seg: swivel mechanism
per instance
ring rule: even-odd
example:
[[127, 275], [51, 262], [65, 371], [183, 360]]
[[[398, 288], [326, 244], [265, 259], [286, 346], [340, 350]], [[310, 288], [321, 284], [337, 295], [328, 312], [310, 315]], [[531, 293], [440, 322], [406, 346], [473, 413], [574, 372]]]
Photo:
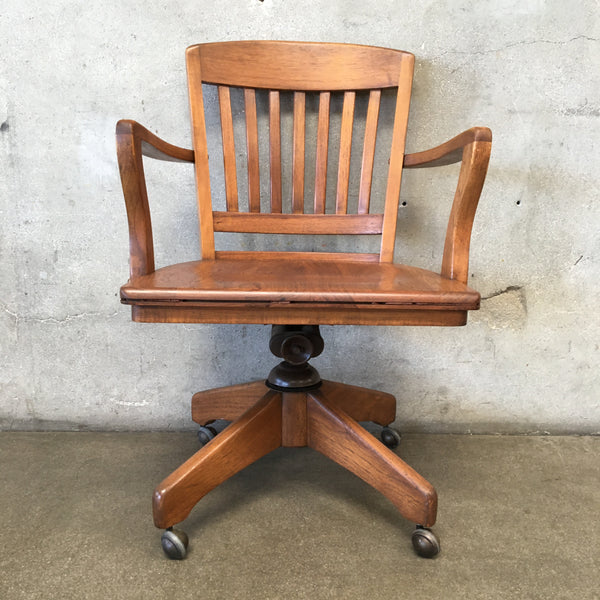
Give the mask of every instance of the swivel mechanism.
[[320, 334], [318, 326], [305, 326], [273, 325], [269, 347], [274, 355], [284, 359], [281, 363], [272, 369], [265, 384], [273, 390], [292, 392], [315, 389], [321, 385], [321, 379], [317, 370], [308, 364], [308, 360], [323, 353], [324, 342]]

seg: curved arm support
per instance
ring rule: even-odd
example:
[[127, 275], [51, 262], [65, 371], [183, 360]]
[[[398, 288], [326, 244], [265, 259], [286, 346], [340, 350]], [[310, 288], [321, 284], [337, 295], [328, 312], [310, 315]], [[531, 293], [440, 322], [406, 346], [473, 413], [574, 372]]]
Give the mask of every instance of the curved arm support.
[[404, 168], [421, 168], [447, 165], [462, 161], [463, 156], [463, 149], [469, 144], [475, 142], [492, 142], [492, 134], [490, 129], [486, 127], [474, 127], [465, 131], [448, 141], [436, 147], [420, 152], [405, 155], [403, 164]]
[[446, 277], [458, 280], [466, 284], [468, 280], [469, 254], [472, 225], [485, 178], [490, 157], [492, 136], [490, 129], [483, 127], [475, 127], [464, 132], [445, 143], [430, 150], [405, 156], [404, 167], [420, 167], [444, 165], [462, 161], [458, 182], [448, 224], [442, 262], [441, 274]]
[[194, 162], [194, 151], [171, 145], [159, 138], [135, 121], [121, 119], [116, 126], [117, 155], [129, 226], [130, 252], [130, 278], [154, 272], [154, 253], [151, 221], [142, 158], [144, 156], [178, 162]]

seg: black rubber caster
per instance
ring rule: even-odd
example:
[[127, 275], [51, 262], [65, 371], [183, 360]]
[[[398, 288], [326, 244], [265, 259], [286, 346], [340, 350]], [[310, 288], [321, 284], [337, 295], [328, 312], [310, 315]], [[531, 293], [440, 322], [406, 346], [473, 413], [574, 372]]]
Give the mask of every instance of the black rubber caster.
[[203, 446], [213, 439], [217, 435], [217, 431], [213, 427], [207, 426], [200, 426], [197, 432], [198, 440]]
[[187, 554], [187, 549], [189, 541], [186, 533], [177, 529], [169, 528], [161, 535], [161, 545], [164, 552], [168, 558], [175, 560], [181, 560], [185, 558]]
[[415, 552], [420, 556], [426, 558], [434, 558], [440, 551], [440, 546], [439, 541], [435, 535], [430, 529], [418, 526], [412, 535], [412, 542]]
[[401, 439], [401, 435], [397, 430], [390, 427], [383, 427], [380, 436], [382, 443], [386, 446], [391, 449], [395, 449], [399, 444]]

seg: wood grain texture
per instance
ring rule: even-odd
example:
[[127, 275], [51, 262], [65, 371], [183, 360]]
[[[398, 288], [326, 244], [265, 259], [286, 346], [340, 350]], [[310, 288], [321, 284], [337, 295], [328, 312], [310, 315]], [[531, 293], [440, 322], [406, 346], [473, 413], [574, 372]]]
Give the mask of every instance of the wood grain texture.
[[351, 215], [279, 214], [264, 213], [256, 214], [214, 211], [213, 216], [215, 231], [228, 232], [263, 233], [300, 234], [312, 235], [317, 234], [325, 235], [354, 234], [366, 235], [371, 234], [381, 234], [382, 228], [383, 216], [375, 214], [363, 215]]
[[[264, 380], [251, 382], [197, 392], [192, 398], [192, 421], [202, 425], [218, 419], [232, 421], [238, 418], [261, 399], [268, 390]], [[396, 402], [394, 396], [383, 392], [337, 382], [323, 380], [320, 390], [327, 398], [328, 402], [338, 407], [357, 421], [372, 421], [381, 425], [389, 425], [395, 418]], [[282, 445], [306, 446], [306, 399], [304, 394], [284, 393], [282, 397]], [[301, 432], [295, 432], [299, 428]], [[294, 443], [289, 442], [294, 439]]]
[[282, 213], [282, 179], [281, 156], [281, 133], [280, 110], [280, 96], [278, 91], [271, 90], [269, 93], [269, 137], [270, 159], [270, 189], [271, 213]]
[[326, 206], [327, 170], [329, 138], [330, 101], [331, 97], [330, 92], [321, 92], [319, 100], [319, 106], [317, 135], [316, 158], [315, 188], [314, 199], [314, 214], [324, 214]]
[[[416, 523], [426, 526], [431, 526], [436, 522], [437, 508], [437, 495], [434, 488], [424, 478], [338, 408], [329, 404], [325, 396], [318, 391], [309, 392], [308, 407], [308, 445], [355, 474], [380, 492], [393, 503], [404, 517]], [[345, 440], [343, 445], [339, 443], [341, 439]]]
[[305, 93], [301, 92], [294, 92], [293, 127], [292, 188], [292, 213], [296, 214], [300, 214], [304, 213], [304, 190], [305, 168]]
[[406, 52], [384, 48], [348, 44], [265, 41], [242, 41], [201, 44], [189, 47], [186, 52], [188, 63], [192, 57], [198, 56], [203, 80], [210, 83], [254, 88], [317, 91], [351, 90], [392, 87], [398, 84], [398, 75], [401, 59], [413, 56]]
[[214, 420], [220, 419], [232, 421], [238, 418], [261, 399], [268, 390], [263, 380], [252, 382], [219, 388], [198, 392], [193, 395], [191, 405], [192, 420], [202, 425]]
[[152, 323], [203, 323], [304, 325], [308, 323], [319, 325], [449, 326], [462, 326], [467, 323], [467, 310], [445, 309], [429, 309], [425, 306], [410, 309], [405, 306], [383, 304], [289, 303], [245, 302], [193, 302], [172, 303], [170, 302], [136, 303], [132, 307], [132, 320], [137, 322]]
[[360, 262], [379, 262], [379, 254], [371, 253], [325, 252], [316, 252], [308, 251], [304, 252], [284, 251], [216, 251], [216, 258], [250, 261], [275, 260], [286, 260], [294, 262], [299, 261]]
[[[203, 44], [190, 47], [186, 53], [194, 151], [168, 144], [134, 121], [120, 121], [117, 126], [117, 151], [129, 225], [131, 266], [129, 282], [121, 288], [121, 302], [131, 305], [133, 321], [155, 323], [256, 323], [290, 325], [339, 325], [463, 326], [469, 310], [478, 309], [481, 296], [466, 285], [472, 224], [485, 177], [491, 146], [491, 131], [475, 127], [430, 150], [404, 155], [414, 62], [413, 54], [388, 49], [344, 44], [246, 41]], [[433, 486], [357, 424], [358, 419], [387, 425], [395, 419], [395, 399], [390, 394], [323, 380], [320, 389], [302, 393], [275, 393], [260, 381], [196, 393], [192, 400], [192, 419], [203, 424], [216, 418], [235, 421], [163, 481], [154, 493], [154, 523], [167, 528], [184, 519], [200, 498], [229, 477], [279, 446], [310, 446], [351, 471], [389, 498], [406, 518], [428, 527], [436, 521], [437, 497]], [[462, 161], [447, 230], [440, 274], [393, 262], [402, 169], [449, 164]], [[151, 222], [142, 156], [195, 163], [202, 260], [155, 269]], [[215, 251], [214, 231], [298, 234], [380, 234], [380, 254]], [[227, 212], [213, 211], [211, 194], [202, 83], [217, 84], [221, 117]], [[369, 214], [381, 90], [390, 86], [397, 92], [383, 214]], [[239, 213], [234, 128], [229, 86], [244, 88], [248, 177], [248, 213]], [[347, 214], [355, 101], [358, 90], [369, 90], [358, 198], [358, 214]], [[256, 88], [268, 90], [269, 106], [270, 213], [261, 214]], [[315, 178], [314, 214], [303, 214], [305, 185], [306, 121], [306, 91], [319, 93]], [[293, 113], [291, 214], [283, 214], [280, 91], [294, 91]], [[332, 90], [343, 92], [335, 216], [325, 214]]]
[[485, 141], [475, 141], [465, 146], [456, 192], [449, 219], [447, 231], [441, 270], [442, 275], [465, 283], [468, 281], [469, 255], [471, 232], [476, 210], [487, 170], [491, 148], [491, 142]]
[[214, 232], [212, 218], [212, 203], [205, 120], [199, 55], [187, 55], [188, 90], [192, 123], [192, 131], [195, 161], [195, 173], [200, 236], [201, 256], [205, 259], [214, 258]]
[[122, 301], [133, 303], [141, 301], [201, 301], [339, 303], [383, 303], [421, 308], [467, 310], [479, 306], [480, 295], [465, 284], [419, 268], [396, 264], [314, 261], [296, 262], [292, 271], [287, 260], [265, 260], [253, 262], [221, 259], [183, 263], [159, 269], [150, 274], [135, 278], [121, 288]]
[[491, 144], [492, 140], [492, 134], [490, 129], [486, 127], [474, 127], [465, 131], [446, 142], [428, 150], [416, 153], [406, 154], [404, 158], [404, 168], [417, 168], [441, 166], [447, 165], [462, 161], [463, 157], [463, 149], [469, 144], [473, 142], [486, 142]]
[[412, 78], [414, 67], [414, 57], [410, 55], [402, 60], [402, 72], [399, 78], [404, 83], [398, 87], [391, 148], [385, 199], [384, 218], [380, 255], [382, 262], [393, 262], [399, 197], [400, 193], [406, 133], [412, 85]]
[[230, 96], [230, 91], [228, 87], [219, 85], [218, 93], [219, 100], [223, 153], [227, 210], [237, 212], [238, 210], [238, 191], [237, 178], [236, 155]]
[[248, 171], [248, 183], [249, 211], [255, 213], [260, 213], [260, 165], [259, 161], [258, 128], [255, 90], [251, 89], [245, 89], [244, 94], [246, 125], [247, 157]]
[[387, 393], [342, 383], [323, 380], [319, 391], [327, 400], [328, 404], [341, 410], [356, 421], [371, 421], [386, 427], [396, 419], [396, 400], [394, 396]]
[[347, 214], [348, 194], [353, 129], [356, 92], [351, 91], [346, 91], [344, 96], [341, 125], [339, 154], [338, 171], [336, 195], [336, 214]]
[[369, 211], [372, 179], [376, 144], [379, 113], [381, 94], [381, 90], [372, 90], [370, 93], [365, 128], [359, 192], [358, 214], [367, 214]]
[[194, 162], [194, 152], [168, 143], [163, 140], [135, 121], [129, 120], [120, 120], [116, 127], [117, 155], [129, 226], [130, 260], [130, 277], [151, 273], [154, 269], [154, 253], [152, 229], [142, 156], [178, 162]]
[[281, 445], [281, 395], [269, 390], [263, 398], [166, 478], [156, 488], [153, 498], [153, 514], [156, 527], [167, 528], [185, 519], [198, 501], [210, 491], [233, 475]]
[[120, 142], [129, 139], [137, 143], [141, 143], [142, 154], [150, 158], [172, 162], [194, 162], [194, 151], [171, 144], [163, 140], [136, 121], [123, 119], [118, 121], [116, 126], [117, 148]]
[[282, 440], [281, 445], [284, 447], [303, 447], [307, 445], [307, 401], [305, 393], [282, 393]]

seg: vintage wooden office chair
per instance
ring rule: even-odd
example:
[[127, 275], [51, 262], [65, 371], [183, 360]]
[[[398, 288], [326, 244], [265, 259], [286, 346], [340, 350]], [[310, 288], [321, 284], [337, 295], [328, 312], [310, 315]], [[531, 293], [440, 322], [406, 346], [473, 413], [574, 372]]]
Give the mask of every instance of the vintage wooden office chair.
[[[488, 163], [492, 135], [488, 128], [472, 128], [432, 150], [404, 155], [414, 59], [411, 53], [382, 48], [340, 44], [248, 41], [202, 44], [189, 47], [186, 53], [194, 151], [168, 144], [134, 121], [124, 120], [117, 124], [118, 158], [128, 216], [130, 239], [130, 280], [121, 289], [122, 302], [131, 306], [133, 321], [181, 323], [252, 323], [273, 325], [269, 350], [284, 360], [262, 381], [199, 392], [192, 398], [192, 419], [203, 426], [201, 433], [208, 443], [157, 486], [154, 495], [154, 523], [164, 529], [162, 547], [170, 558], [184, 558], [188, 536], [172, 527], [183, 520], [206, 493], [240, 470], [276, 448], [308, 446], [338, 462], [385, 495], [404, 517], [418, 524], [412, 540], [418, 554], [433, 557], [440, 549], [431, 527], [436, 520], [437, 498], [434, 488], [390, 449], [398, 442], [392, 430], [386, 427], [381, 442], [356, 423], [369, 420], [387, 427], [395, 418], [395, 398], [389, 394], [320, 379], [308, 360], [324, 349], [318, 325], [457, 326], [466, 324], [467, 311], [479, 308], [480, 294], [466, 286], [471, 228]], [[440, 274], [393, 262], [402, 169], [440, 165], [462, 161], [448, 225]], [[142, 156], [195, 163], [202, 259], [155, 269], [152, 231], [142, 160]], [[380, 235], [379, 253], [216, 251], [214, 232], [350, 235]], [[227, 210], [215, 210], [212, 202], [202, 84], [218, 86]], [[397, 91], [391, 145], [385, 152], [387, 185], [382, 211], [372, 212], [371, 189], [381, 96], [386, 87]], [[243, 88], [246, 137], [248, 201], [238, 198], [235, 135], [230, 88]], [[282, 191], [282, 96], [293, 95], [292, 181], [290, 199]], [[318, 121], [315, 144], [314, 197], [305, 199], [306, 116], [307, 96], [318, 97]], [[350, 190], [350, 171], [355, 101], [363, 93], [368, 99], [362, 142], [362, 162], [358, 190]], [[268, 122], [270, 191], [268, 203], [261, 196], [259, 151], [257, 97], [268, 97]], [[329, 152], [330, 113], [341, 106], [339, 152]], [[337, 186], [327, 191], [327, 170], [337, 158]], [[210, 424], [220, 419], [234, 421], [213, 439]]]

